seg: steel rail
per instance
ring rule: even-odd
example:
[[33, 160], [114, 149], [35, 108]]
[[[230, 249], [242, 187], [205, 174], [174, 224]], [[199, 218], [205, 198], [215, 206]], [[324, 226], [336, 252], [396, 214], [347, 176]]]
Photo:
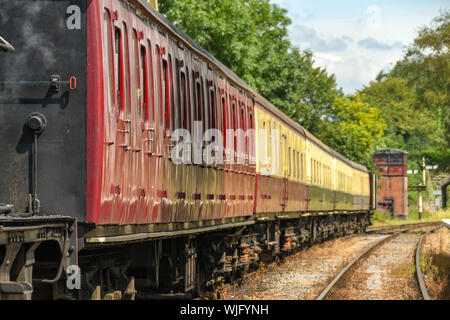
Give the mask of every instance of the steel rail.
[[320, 294], [315, 300], [323, 300], [327, 296], [337, 283], [347, 272], [357, 262], [367, 255], [372, 251], [386, 242], [390, 240], [409, 229], [405, 229], [394, 233], [382, 239], [371, 246], [356, 257], [341, 270]]
[[420, 262], [420, 255], [422, 242], [426, 235], [438, 229], [439, 229], [439, 227], [428, 231], [420, 237], [420, 238], [417, 245], [416, 252], [415, 260], [416, 266], [416, 272], [417, 278], [422, 296], [425, 300], [431, 300], [426, 288], [423, 277], [423, 273], [421, 269]]

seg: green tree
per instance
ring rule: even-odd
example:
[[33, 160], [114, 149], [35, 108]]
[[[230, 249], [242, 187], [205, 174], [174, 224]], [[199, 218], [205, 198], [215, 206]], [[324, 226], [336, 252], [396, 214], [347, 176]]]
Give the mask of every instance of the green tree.
[[329, 75], [326, 70], [320, 67], [313, 67], [312, 53], [308, 52], [309, 56], [308, 66], [312, 66], [305, 71], [306, 76], [299, 90], [300, 99], [295, 107], [295, 110], [288, 114], [292, 118], [300, 123], [308, 130], [320, 138], [324, 130], [324, 126], [329, 119], [327, 118], [330, 114], [331, 108], [336, 98], [344, 96], [341, 88], [338, 88], [334, 74]]
[[282, 110], [289, 113], [291, 109], [299, 100], [299, 89], [305, 78], [305, 70], [312, 67], [310, 55], [301, 53], [297, 48], [293, 47], [287, 37], [288, 33], [287, 26], [291, 23], [286, 10], [272, 4], [267, 0], [232, 0], [210, 1], [184, 0], [161, 0], [160, 11], [179, 28], [191, 37], [245, 81], [248, 85], [252, 87]]
[[409, 86], [415, 90], [418, 100], [418, 109], [422, 111], [427, 110], [436, 122], [440, 131], [441, 141], [435, 140], [434, 147], [443, 147], [450, 148], [450, 55], [449, 51], [450, 35], [450, 10], [444, 10], [432, 22], [429, 26], [425, 26], [418, 30], [418, 34], [413, 43], [408, 47], [405, 55], [385, 77], [399, 77], [407, 80]]
[[323, 124], [321, 133], [323, 141], [338, 152], [354, 161], [361, 163], [371, 168], [373, 167], [372, 157], [372, 153], [381, 147], [380, 142], [383, 136], [386, 125], [379, 109], [370, 105], [362, 100], [361, 95], [357, 94], [347, 97], [337, 97], [331, 107], [327, 119]]
[[[341, 90], [337, 85], [335, 75], [329, 75], [324, 68], [314, 67], [313, 53], [309, 51], [301, 51], [288, 40], [288, 27], [291, 22], [287, 15], [287, 11], [265, 0], [232, 0], [210, 1], [184, 0], [165, 0], [160, 3], [161, 12], [179, 28], [186, 33], [233, 71], [247, 83], [286, 114], [332, 147], [335, 147], [351, 159], [357, 161], [366, 158], [374, 140], [380, 133], [373, 127], [379, 125], [376, 121], [367, 123], [361, 118], [353, 118], [358, 116], [362, 117], [366, 114], [375, 118], [376, 110], [362, 103], [359, 98], [345, 99]], [[336, 130], [340, 130], [345, 137], [338, 141], [336, 137]], [[334, 105], [337, 98], [344, 99]], [[340, 111], [338, 107], [348, 106]], [[362, 108], [357, 113], [355, 108]], [[357, 132], [368, 129], [364, 132]]]
[[363, 100], [371, 105], [380, 109], [387, 125], [384, 141], [385, 147], [394, 148], [405, 149], [409, 151], [419, 151], [425, 146], [429, 146], [435, 143], [439, 143], [440, 138], [438, 125], [432, 114], [429, 110], [420, 107], [419, 98], [414, 89], [409, 85], [407, 80], [402, 78], [389, 78], [381, 81], [371, 82], [370, 85], [361, 90], [361, 95]]

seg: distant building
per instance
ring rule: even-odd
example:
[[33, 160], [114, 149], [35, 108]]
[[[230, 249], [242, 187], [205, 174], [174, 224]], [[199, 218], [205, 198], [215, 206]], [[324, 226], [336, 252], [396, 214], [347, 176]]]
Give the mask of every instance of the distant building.
[[373, 159], [377, 169], [381, 176], [378, 180], [379, 189], [377, 191], [377, 208], [383, 209], [390, 212], [394, 215], [407, 218], [408, 214], [408, 185], [407, 170], [408, 154], [407, 152], [395, 149], [385, 149], [374, 152]]

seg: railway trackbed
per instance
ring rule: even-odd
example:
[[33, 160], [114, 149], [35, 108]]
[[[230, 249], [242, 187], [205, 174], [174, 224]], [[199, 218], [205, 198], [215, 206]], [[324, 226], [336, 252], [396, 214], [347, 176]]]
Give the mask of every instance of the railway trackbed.
[[[417, 292], [419, 286], [414, 278], [410, 279], [414, 275], [415, 269], [414, 264], [415, 250], [419, 236], [419, 231], [423, 229], [427, 231], [436, 227], [440, 223], [426, 223], [424, 224], [382, 227], [375, 230], [371, 230], [364, 234], [351, 235], [346, 237], [327, 241], [302, 250], [288, 257], [281, 263], [273, 263], [265, 266], [254, 272], [247, 274], [237, 282], [225, 285], [215, 292], [210, 298], [232, 300], [257, 300], [264, 299], [301, 300], [314, 299], [318, 297], [328, 283], [346, 266], [354, 260], [360, 261], [352, 269], [361, 263], [360, 253], [367, 252], [368, 248], [375, 247], [368, 251], [373, 253], [377, 247], [382, 247], [398, 236], [405, 235], [415, 238], [407, 252], [399, 248], [401, 259], [406, 259], [405, 263], [395, 266], [389, 270], [378, 270], [373, 266], [369, 268], [369, 273], [365, 275], [365, 281], [361, 281], [363, 285], [368, 283], [369, 290], [383, 280], [382, 271], [386, 273], [388, 278], [409, 278], [404, 280], [413, 288], [406, 290]], [[421, 295], [401, 294], [392, 297], [386, 296], [382, 292], [384, 288], [380, 288], [375, 296], [373, 293], [363, 294], [358, 297], [342, 296], [327, 294], [324, 298], [331, 299], [403, 299], [408, 298], [421, 299]], [[400, 239], [400, 247], [403, 240]], [[400, 292], [402, 288], [397, 288]]]
[[424, 281], [420, 263], [420, 254], [422, 241], [427, 234], [438, 229], [437, 224], [430, 223], [410, 226], [397, 231], [395, 230], [390, 234], [371, 245], [349, 263], [332, 279], [321, 293], [317, 296], [316, 300], [331, 299], [402, 299], [421, 299], [430, 300]]

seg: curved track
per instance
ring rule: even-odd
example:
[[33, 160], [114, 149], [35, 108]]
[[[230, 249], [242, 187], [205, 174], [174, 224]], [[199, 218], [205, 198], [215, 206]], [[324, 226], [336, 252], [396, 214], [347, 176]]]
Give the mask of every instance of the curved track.
[[[344, 267], [328, 284], [322, 292], [317, 296], [316, 300], [323, 300], [330, 296], [330, 294], [344, 276], [344, 275], [349, 274], [350, 270], [360, 261], [372, 254], [375, 250], [403, 233], [417, 228], [436, 225], [436, 223], [422, 223], [415, 225], [402, 225], [402, 230], [394, 232], [371, 246], [365, 250]], [[417, 280], [419, 285], [422, 297], [426, 300], [431, 300], [427, 292], [423, 279], [423, 274], [420, 267], [420, 251], [423, 238], [429, 233], [437, 229], [435, 228], [427, 231], [425, 234], [421, 236], [417, 244], [415, 259]], [[387, 227], [375, 231], [387, 231], [387, 229], [395, 229], [399, 226], [395, 226], [391, 228]]]
[[423, 273], [421, 269], [420, 263], [420, 259], [421, 247], [423, 240], [427, 234], [431, 233], [440, 228], [438, 227], [433, 229], [426, 232], [425, 234], [420, 237], [416, 250], [415, 260], [416, 268], [416, 272], [417, 278], [422, 296], [424, 300], [431, 300], [426, 288], [423, 277]]

